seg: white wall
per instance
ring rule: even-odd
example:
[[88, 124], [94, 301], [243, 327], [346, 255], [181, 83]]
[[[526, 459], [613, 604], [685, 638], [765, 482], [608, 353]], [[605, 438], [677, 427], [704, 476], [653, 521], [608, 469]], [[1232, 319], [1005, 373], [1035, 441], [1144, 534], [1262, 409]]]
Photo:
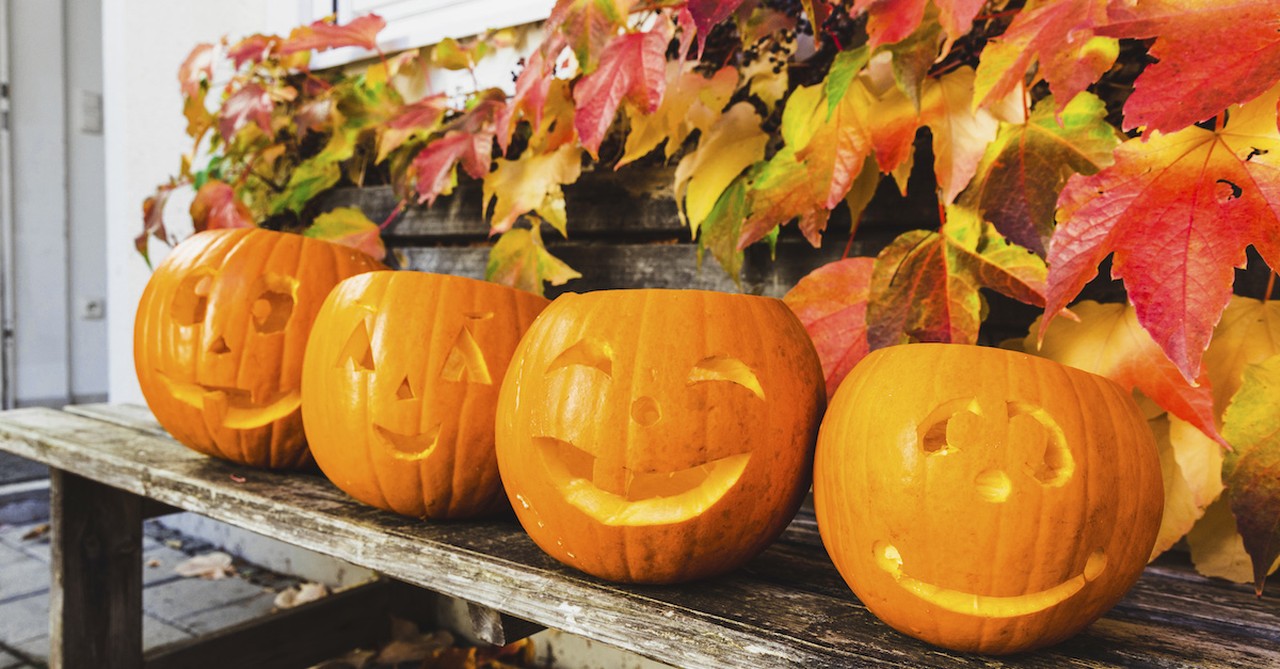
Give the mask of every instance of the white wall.
[[[109, 397], [112, 402], [143, 402], [132, 363], [132, 333], [135, 307], [150, 273], [143, 259], [132, 251], [134, 238], [142, 230], [142, 201], [178, 169], [180, 156], [191, 148], [186, 134], [177, 74], [179, 66], [196, 43], [217, 41], [223, 34], [238, 37], [265, 31], [287, 31], [297, 14], [298, 0], [102, 0], [102, 33], [106, 134], [106, 238], [107, 296], [112, 312], [108, 321]], [[187, 215], [175, 196], [166, 219], [179, 222]], [[152, 258], [155, 263], [164, 257], [164, 245], [152, 244]]]

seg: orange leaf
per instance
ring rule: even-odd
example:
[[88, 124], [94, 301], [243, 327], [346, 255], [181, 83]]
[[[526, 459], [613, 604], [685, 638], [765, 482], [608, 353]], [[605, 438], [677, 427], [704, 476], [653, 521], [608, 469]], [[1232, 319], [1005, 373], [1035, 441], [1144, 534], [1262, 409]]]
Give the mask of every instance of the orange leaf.
[[355, 18], [345, 25], [337, 25], [323, 20], [314, 22], [308, 26], [296, 27], [280, 48], [281, 55], [310, 50], [324, 51], [333, 48], [353, 46], [373, 51], [377, 49], [377, 35], [386, 25], [385, 20], [376, 14], [369, 14]]
[[246, 205], [237, 198], [231, 186], [219, 180], [211, 179], [199, 189], [190, 207], [190, 213], [196, 231], [230, 228], [256, 227], [252, 214]]
[[668, 37], [661, 27], [649, 32], [624, 34], [609, 42], [600, 55], [599, 67], [576, 84], [572, 92], [577, 107], [573, 122], [584, 147], [594, 158], [622, 100], [626, 99], [645, 113], [653, 113], [661, 103], [666, 85], [666, 66], [665, 53]]

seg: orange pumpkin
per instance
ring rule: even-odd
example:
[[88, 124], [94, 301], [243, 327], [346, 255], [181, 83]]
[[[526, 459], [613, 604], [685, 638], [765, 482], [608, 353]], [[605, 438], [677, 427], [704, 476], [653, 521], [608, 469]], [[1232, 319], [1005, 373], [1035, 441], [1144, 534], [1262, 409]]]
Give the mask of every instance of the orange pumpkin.
[[814, 495], [820, 535], [838, 570], [862, 602], [877, 616], [898, 630], [939, 646], [1000, 655], [1054, 644], [1080, 631], [1114, 605], [1142, 573], [1158, 532], [1163, 504], [1161, 471], [1153, 436], [1130, 394], [1108, 379], [1040, 358], [1004, 350], [961, 345], [917, 344], [880, 349], [865, 358], [841, 384], [822, 423], [815, 464]]
[[489, 514], [507, 507], [494, 452], [494, 421], [499, 385], [521, 336], [548, 301], [531, 293], [462, 277], [407, 271], [366, 274], [341, 281], [322, 306], [309, 342], [303, 368], [303, 418], [313, 454], [322, 471], [338, 487], [364, 503], [411, 516], [434, 518], [463, 518]]
[[203, 231], [182, 242], [155, 270], [144, 291], [137, 310], [134, 334], [135, 367], [143, 395], [157, 420], [175, 439], [202, 453], [250, 465], [273, 468], [296, 468], [310, 463], [300, 417], [302, 355], [314, 316], [329, 290], [342, 278], [384, 267], [379, 262], [351, 248], [302, 236], [254, 228]]
[[533, 324], [518, 348], [500, 395], [496, 436], [499, 466], [507, 493], [522, 525], [540, 548], [564, 563], [603, 578], [623, 582], [662, 583], [686, 581], [732, 570], [763, 549], [786, 527], [809, 487], [813, 442], [824, 403], [823, 376], [813, 346], [799, 322], [781, 301], [770, 298], [699, 291], [619, 290], [560, 296]]

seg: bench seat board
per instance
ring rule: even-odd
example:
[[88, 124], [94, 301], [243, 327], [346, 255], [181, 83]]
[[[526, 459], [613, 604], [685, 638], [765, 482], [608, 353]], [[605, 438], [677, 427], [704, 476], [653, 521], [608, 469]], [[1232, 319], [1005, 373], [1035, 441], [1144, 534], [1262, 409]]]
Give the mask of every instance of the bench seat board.
[[777, 543], [742, 568], [721, 578], [680, 586], [625, 586], [604, 582], [563, 566], [541, 552], [512, 518], [485, 521], [434, 523], [390, 514], [355, 502], [316, 473], [273, 473], [206, 458], [170, 440], [142, 407], [89, 404], [64, 411], [32, 408], [0, 413], [0, 449], [133, 493], [364, 566], [409, 583], [681, 667], [807, 667], [900, 666], [923, 667], [1085, 667], [1280, 666], [1280, 608], [1273, 597], [1255, 598], [1250, 587], [1202, 578], [1178, 556], [1158, 560], [1118, 606], [1082, 634], [1053, 648], [1009, 658], [980, 657], [943, 651], [903, 636], [876, 620], [848, 590], [822, 549], [811, 509], [803, 510]]

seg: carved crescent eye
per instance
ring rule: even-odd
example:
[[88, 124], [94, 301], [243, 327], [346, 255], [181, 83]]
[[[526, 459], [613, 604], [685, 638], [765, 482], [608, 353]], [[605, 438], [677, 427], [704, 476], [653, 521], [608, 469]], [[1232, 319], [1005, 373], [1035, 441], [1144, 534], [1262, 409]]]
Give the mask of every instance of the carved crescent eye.
[[756, 374], [741, 360], [728, 356], [710, 356], [701, 360], [691, 369], [688, 379], [688, 385], [712, 381], [726, 381], [742, 386], [750, 391], [761, 400], [765, 400], [765, 394]]
[[595, 369], [601, 372], [606, 376], [611, 378], [613, 353], [612, 349], [608, 344], [593, 338], [588, 338], [580, 341], [559, 354], [551, 363], [548, 368], [548, 372], [574, 365], [579, 365]]
[[214, 277], [212, 271], [195, 271], [183, 278], [176, 289], [171, 305], [170, 312], [173, 318], [179, 325], [186, 326], [199, 324], [203, 322], [207, 308], [209, 295], [211, 291]]
[[251, 294], [254, 296], [251, 306], [252, 317], [256, 330], [262, 334], [269, 334], [281, 331], [285, 328], [291, 317], [295, 301], [294, 294], [297, 281], [289, 277], [273, 274], [268, 274], [257, 281]]

